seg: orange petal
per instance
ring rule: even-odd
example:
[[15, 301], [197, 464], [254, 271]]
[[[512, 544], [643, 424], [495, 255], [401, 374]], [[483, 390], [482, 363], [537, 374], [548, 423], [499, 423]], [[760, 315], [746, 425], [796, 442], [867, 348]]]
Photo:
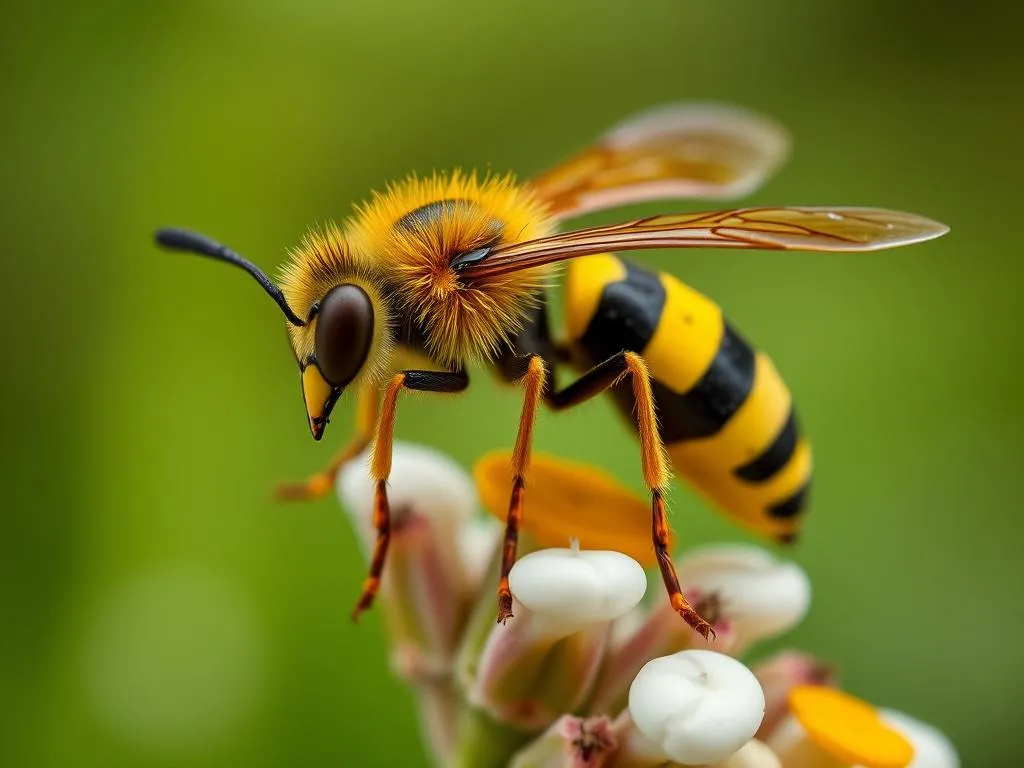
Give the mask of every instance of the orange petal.
[[789, 694], [790, 709], [810, 738], [819, 746], [845, 763], [874, 768], [904, 768], [912, 761], [914, 754], [913, 746], [905, 737], [882, 721], [876, 708], [861, 700], [835, 688], [814, 685], [796, 686]]
[[[541, 547], [567, 547], [571, 538], [578, 538], [581, 548], [614, 550], [628, 555], [646, 567], [656, 564], [651, 537], [651, 510], [649, 501], [618, 483], [609, 475], [588, 465], [570, 462], [541, 454], [534, 454], [526, 478], [525, 504], [521, 528], [529, 533]], [[485, 455], [474, 466], [474, 476], [483, 505], [494, 516], [504, 523], [507, 514], [512, 487], [511, 452], [499, 451]]]

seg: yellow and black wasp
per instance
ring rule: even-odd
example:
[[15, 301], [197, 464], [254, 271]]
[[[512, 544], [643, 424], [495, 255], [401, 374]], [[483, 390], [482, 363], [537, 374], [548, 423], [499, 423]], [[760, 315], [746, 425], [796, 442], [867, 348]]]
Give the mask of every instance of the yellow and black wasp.
[[[768, 356], [753, 349], [713, 302], [672, 275], [653, 271], [613, 254], [644, 249], [705, 248], [856, 252], [903, 246], [943, 236], [946, 226], [913, 214], [871, 208], [761, 207], [659, 215], [612, 225], [558, 232], [558, 224], [571, 217], [624, 204], [667, 199], [736, 199], [757, 189], [788, 154], [788, 136], [774, 121], [736, 106], [708, 103], [664, 105], [625, 119], [567, 162], [520, 184], [510, 176], [481, 178], [461, 173], [409, 178], [375, 194], [340, 225], [310, 231], [291, 255], [278, 286], [250, 261], [203, 236], [179, 229], [160, 229], [156, 240], [165, 247], [197, 253], [240, 266], [256, 279], [285, 313], [312, 436], [319, 441], [342, 392], [355, 391], [358, 403], [357, 433], [324, 471], [279, 492], [283, 498], [314, 498], [329, 491], [339, 467], [372, 444], [377, 541], [355, 616], [371, 605], [383, 571], [390, 533], [387, 487], [397, 403], [402, 390], [458, 394], [469, 386], [468, 366], [482, 363], [508, 382], [522, 382], [525, 395], [512, 462], [513, 482], [505, 532], [498, 600], [498, 621], [512, 616], [507, 576], [515, 560], [535, 416], [541, 404], [561, 411], [609, 391], [637, 428], [644, 479], [652, 495], [652, 542], [672, 605], [705, 638], [711, 629], [682, 596], [667, 546], [669, 530], [663, 498], [671, 466], [711, 502], [742, 525], [782, 542], [795, 537], [807, 502], [812, 472], [811, 450], [799, 427], [791, 395]], [[553, 339], [545, 301], [556, 263], [569, 261], [564, 278], [565, 338]], [[557, 387], [554, 374], [563, 365], [581, 373], [569, 386]]]

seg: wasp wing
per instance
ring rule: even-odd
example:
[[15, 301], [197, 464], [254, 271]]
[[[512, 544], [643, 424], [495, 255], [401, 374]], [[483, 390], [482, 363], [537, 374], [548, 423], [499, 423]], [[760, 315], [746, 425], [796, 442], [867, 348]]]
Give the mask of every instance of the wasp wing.
[[937, 238], [949, 231], [945, 225], [914, 214], [875, 208], [759, 207], [696, 213], [659, 215], [615, 225], [588, 228], [494, 248], [481, 257], [475, 254], [472, 262], [455, 265], [466, 279], [489, 277], [597, 253], [662, 248], [729, 248], [829, 252], [862, 252], [898, 247]]
[[711, 102], [681, 103], [662, 105], [630, 117], [608, 130], [584, 151], [527, 182], [548, 207], [555, 218], [561, 219], [625, 204], [666, 199], [736, 199], [752, 193], [783, 162], [789, 151], [788, 134], [771, 119], [737, 106]]

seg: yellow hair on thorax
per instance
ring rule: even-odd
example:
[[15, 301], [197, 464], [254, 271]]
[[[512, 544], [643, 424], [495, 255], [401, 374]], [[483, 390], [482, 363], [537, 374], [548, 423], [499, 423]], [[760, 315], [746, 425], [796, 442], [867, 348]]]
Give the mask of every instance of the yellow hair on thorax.
[[[426, 332], [426, 351], [441, 365], [454, 366], [469, 361], [491, 360], [521, 327], [527, 312], [536, 302], [538, 293], [546, 284], [551, 273], [548, 268], [537, 268], [467, 283], [451, 268], [451, 257], [490, 245], [525, 241], [553, 233], [553, 228], [542, 203], [510, 176], [478, 178], [456, 171], [451, 174], [420, 178], [412, 176], [376, 194], [347, 223], [346, 234], [351, 251], [380, 270], [399, 310], [419, 320]], [[409, 214], [426, 205], [450, 201], [431, 217], [407, 223]]]
[[[384, 299], [386, 290], [379, 272], [368, 260], [349, 248], [341, 231], [335, 225], [328, 225], [320, 230], [310, 230], [296, 248], [292, 250], [280, 276], [281, 289], [294, 312], [301, 318], [307, 318], [311, 308], [333, 288], [342, 283], [355, 284], [365, 291], [374, 308], [374, 335], [365, 367], [348, 387], [353, 388], [366, 384], [379, 384], [390, 372], [394, 346], [394, 319]], [[316, 319], [302, 327], [288, 326], [289, 338], [297, 360], [302, 364], [314, 354]]]

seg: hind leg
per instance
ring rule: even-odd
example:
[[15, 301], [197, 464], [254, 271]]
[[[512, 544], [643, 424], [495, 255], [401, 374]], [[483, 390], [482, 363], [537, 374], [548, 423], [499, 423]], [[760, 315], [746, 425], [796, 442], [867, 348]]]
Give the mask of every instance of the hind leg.
[[683, 595], [668, 547], [669, 529], [664, 500], [664, 496], [669, 480], [668, 461], [658, 428], [649, 372], [642, 356], [632, 352], [620, 352], [592, 368], [573, 383], [561, 390], [550, 394], [546, 399], [551, 407], [558, 410], [569, 408], [584, 402], [610, 389], [627, 376], [631, 378], [636, 408], [637, 429], [641, 448], [641, 462], [645, 482], [651, 494], [652, 506], [652, 542], [666, 590], [673, 608], [686, 622], [707, 640], [715, 636], [711, 626], [688, 602]]

